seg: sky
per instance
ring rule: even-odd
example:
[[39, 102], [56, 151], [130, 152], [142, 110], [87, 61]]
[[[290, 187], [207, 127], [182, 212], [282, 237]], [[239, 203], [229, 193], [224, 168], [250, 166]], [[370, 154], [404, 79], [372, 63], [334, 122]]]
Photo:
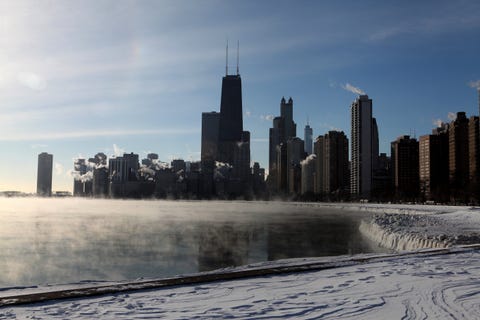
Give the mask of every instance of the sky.
[[439, 120], [449, 121], [449, 114], [464, 111], [469, 116], [479, 114], [477, 88], [480, 84], [480, 1], [215, 1], [12, 1], [0, 0], [0, 166], [0, 191], [13, 190], [35, 192], [38, 153], [47, 152], [54, 155], [53, 191], [73, 190], [72, 171], [74, 158], [90, 158], [100, 151], [110, 156], [133, 152], [144, 158], [151, 152], [158, 153], [161, 160], [168, 162], [176, 158], [200, 160], [201, 112], [219, 111], [222, 78], [225, 74], [225, 47], [228, 39], [230, 46], [229, 68], [233, 74], [236, 68], [236, 45], [240, 43], [239, 69], [242, 78], [244, 129], [251, 131], [251, 159], [268, 168], [268, 133], [274, 116], [279, 115], [281, 97], [293, 97], [297, 136], [303, 137], [303, 129], [308, 119], [316, 137], [332, 130], [342, 130], [350, 137], [350, 104], [363, 91], [373, 100], [373, 115], [377, 118], [380, 140], [380, 152], [390, 153], [390, 142], [405, 134], [418, 136], [428, 134]]

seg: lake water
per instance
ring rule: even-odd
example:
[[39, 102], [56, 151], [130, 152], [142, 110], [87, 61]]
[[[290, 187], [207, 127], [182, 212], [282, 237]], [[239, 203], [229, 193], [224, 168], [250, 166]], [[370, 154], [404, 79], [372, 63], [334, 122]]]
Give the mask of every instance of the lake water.
[[358, 213], [286, 203], [258, 202], [225, 202], [101, 200], [70, 198], [62, 199], [2, 198], [0, 202], [0, 287], [25, 285], [71, 283], [87, 280], [124, 280], [162, 277], [287, 258], [340, 255], [383, 251], [373, 246], [358, 232], [358, 225], [361, 218], [366, 218], [366, 212]]

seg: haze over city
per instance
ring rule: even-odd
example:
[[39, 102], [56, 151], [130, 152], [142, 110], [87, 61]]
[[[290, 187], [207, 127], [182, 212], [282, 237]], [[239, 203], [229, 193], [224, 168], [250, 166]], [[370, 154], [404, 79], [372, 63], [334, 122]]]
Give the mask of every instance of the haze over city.
[[51, 2], [0, 2], [0, 110], [0, 145], [4, 155], [0, 169], [0, 191], [11, 190], [35, 192], [37, 155], [44, 150], [54, 155], [53, 190], [73, 190], [73, 159], [103, 152], [109, 156], [133, 151], [143, 157], [153, 151], [165, 162], [173, 159], [200, 160], [201, 112], [219, 111], [221, 80], [225, 73], [225, 46], [228, 38], [231, 44], [231, 69], [235, 69], [236, 41], [240, 42], [240, 73], [242, 77], [244, 129], [251, 132], [251, 159], [268, 169], [268, 132], [283, 96], [294, 99], [294, 116], [300, 136], [308, 117], [315, 138], [331, 129], [343, 130], [350, 137], [350, 104], [361, 93], [366, 93], [373, 101], [373, 112], [379, 127], [380, 152], [390, 153], [390, 142], [403, 134], [420, 135], [429, 133], [440, 121], [449, 121], [449, 115], [460, 111], [478, 115], [478, 96], [476, 88], [480, 86], [480, 67], [478, 60], [480, 29], [480, 4], [474, 1], [428, 1], [398, 5], [394, 3], [341, 1], [335, 2], [244, 1], [240, 3], [215, 1], [189, 2], [159, 1], [144, 2], [115, 1]]

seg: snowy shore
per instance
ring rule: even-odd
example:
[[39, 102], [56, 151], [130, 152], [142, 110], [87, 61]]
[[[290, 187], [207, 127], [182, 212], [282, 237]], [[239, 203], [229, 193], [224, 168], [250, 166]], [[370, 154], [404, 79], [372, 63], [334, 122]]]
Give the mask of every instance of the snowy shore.
[[[370, 221], [364, 221], [361, 226], [362, 232], [377, 243], [398, 251], [445, 247], [450, 248], [395, 256], [379, 256], [363, 255], [351, 257], [316, 258], [300, 259], [266, 263], [258, 267], [275, 269], [315, 264], [331, 264], [326, 268], [312, 269], [307, 272], [296, 271], [212, 282], [202, 282], [165, 288], [115, 293], [97, 297], [52, 301], [20, 306], [5, 306], [0, 309], [0, 318], [71, 319], [88, 319], [94, 317], [105, 319], [135, 319], [158, 318], [193, 319], [262, 318], [329, 319], [346, 318], [365, 319], [436, 318], [475, 319], [480, 317], [480, 246], [460, 248], [455, 246], [467, 243], [479, 243], [480, 227], [480, 212], [478, 208], [464, 207], [355, 204], [297, 204], [299, 206], [325, 206], [379, 213]], [[22, 288], [2, 291], [0, 298], [30, 291]], [[32, 291], [50, 291], [56, 288], [37, 288]], [[256, 266], [239, 268], [244, 271]]]

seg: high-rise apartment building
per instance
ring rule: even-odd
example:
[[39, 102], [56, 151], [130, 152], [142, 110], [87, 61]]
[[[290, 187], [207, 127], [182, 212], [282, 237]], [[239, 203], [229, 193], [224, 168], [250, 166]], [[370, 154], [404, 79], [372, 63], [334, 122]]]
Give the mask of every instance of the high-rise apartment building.
[[434, 130], [433, 134], [421, 136], [419, 139], [419, 186], [421, 195], [427, 200], [448, 201], [449, 165], [448, 160], [449, 156], [448, 145], [448, 134], [445, 127], [441, 130]]
[[313, 131], [311, 127], [307, 124], [304, 129], [304, 135], [305, 147], [305, 151], [307, 154], [308, 155], [312, 154], [313, 143], [312, 138], [313, 140]]
[[450, 123], [448, 133], [449, 131], [449, 170], [450, 192], [451, 199], [454, 201], [458, 200], [463, 201], [467, 200], [468, 194], [467, 190], [469, 182], [469, 134], [468, 121], [465, 112], [458, 112], [455, 120]]
[[360, 95], [351, 105], [351, 162], [350, 183], [351, 193], [353, 197], [360, 198], [370, 198], [372, 186], [372, 175], [373, 163], [372, 158], [373, 150], [372, 141], [373, 131], [372, 108], [372, 99], [369, 99], [368, 95]]
[[325, 136], [324, 183], [325, 193], [332, 193], [343, 194], [346, 192], [349, 185], [349, 171], [348, 148], [348, 139], [344, 133], [345, 132], [334, 131], [330, 131]]
[[407, 135], [399, 137], [391, 143], [391, 151], [392, 163], [393, 181], [396, 195], [402, 199], [414, 199], [418, 196], [419, 182], [419, 145], [417, 140]]
[[52, 184], [53, 162], [53, 155], [43, 152], [38, 155], [38, 159], [37, 182], [37, 196], [50, 197], [52, 194]]
[[326, 135], [317, 137], [314, 147], [314, 152], [316, 156], [315, 187], [315, 194], [330, 194], [334, 193], [339, 195], [348, 192], [349, 180], [350, 179], [349, 172], [348, 147], [348, 140], [344, 132], [334, 131], [329, 131]]

